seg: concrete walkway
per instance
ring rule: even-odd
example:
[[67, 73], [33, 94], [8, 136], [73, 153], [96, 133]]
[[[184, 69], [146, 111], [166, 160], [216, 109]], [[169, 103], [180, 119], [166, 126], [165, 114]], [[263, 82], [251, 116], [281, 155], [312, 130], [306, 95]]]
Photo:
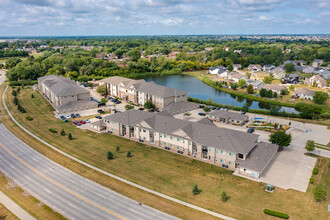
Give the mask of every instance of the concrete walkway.
[[20, 124], [19, 124], [8, 109], [5, 102], [5, 94], [8, 88], [8, 85], [6, 89], [4, 92], [2, 97], [3, 99], [3, 104], [8, 113], [8, 114], [15, 123], [16, 124], [23, 130], [30, 135], [50, 148], [75, 161], [85, 166], [110, 177], [137, 188], [144, 191], [160, 197], [185, 206], [210, 215], [226, 220], [233, 220], [235, 219], [230, 217], [208, 210], [200, 207], [180, 200], [166, 195], [150, 189], [134, 183], [122, 178], [107, 172], [103, 170], [93, 166], [70, 155], [62, 151], [46, 142], [35, 135]]
[[0, 190], [0, 203], [2, 204], [15, 215], [20, 219], [25, 220], [35, 220], [35, 218], [33, 217], [23, 209], [19, 206], [2, 192]]

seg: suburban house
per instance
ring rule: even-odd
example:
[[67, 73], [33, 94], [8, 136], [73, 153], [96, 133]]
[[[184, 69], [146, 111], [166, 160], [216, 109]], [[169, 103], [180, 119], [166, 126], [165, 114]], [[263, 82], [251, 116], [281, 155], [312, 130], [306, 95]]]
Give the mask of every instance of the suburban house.
[[243, 75], [237, 72], [233, 72], [229, 73], [227, 77], [228, 77], [228, 80], [232, 80], [232, 81], [237, 83], [240, 79], [248, 80], [247, 79], [244, 75]]
[[241, 69], [242, 65], [241, 67], [241, 64], [233, 64], [233, 71], [239, 71], [237, 70]]
[[179, 52], [170, 52], [168, 55], [169, 58], [176, 58], [177, 54], [181, 53]]
[[284, 67], [287, 63], [288, 64], [292, 63], [293, 65], [293, 61], [291, 60], [288, 60], [284, 61], [282, 66]]
[[306, 65], [306, 61], [304, 60], [297, 60], [292, 63], [296, 66], [302, 66]]
[[286, 76], [282, 78], [282, 82], [285, 82], [289, 84], [298, 84], [300, 82], [299, 79], [299, 74], [290, 74], [286, 75]]
[[306, 79], [305, 82], [305, 84], [315, 85], [320, 88], [324, 88], [327, 87], [327, 83], [325, 79], [324, 79], [319, 75], [315, 75], [311, 77]]
[[330, 80], [330, 71], [326, 70], [320, 73], [320, 75], [321, 75], [323, 79], [328, 80]]
[[162, 109], [167, 106], [175, 102], [183, 101], [187, 101], [187, 93], [180, 90], [178, 90], [159, 85], [153, 82], [147, 82], [144, 80], [135, 80], [122, 77], [118, 76], [114, 76], [101, 80], [100, 82], [105, 84], [108, 94], [115, 97], [129, 101], [135, 104], [144, 105], [147, 101], [151, 101], [157, 109]]
[[265, 84], [266, 83], [261, 82], [263, 81], [257, 80], [248, 80], [246, 81], [247, 85], [251, 84], [255, 90], [259, 90], [263, 88]]
[[319, 66], [323, 64], [323, 60], [321, 59], [314, 59], [313, 64], [312, 62], [312, 67], [317, 68]]
[[276, 68], [275, 66], [271, 64], [268, 64], [263, 66], [263, 71], [266, 72], [270, 73], [271, 71], [272, 70]]
[[[219, 166], [233, 170], [237, 170], [241, 174], [256, 178], [259, 178], [267, 165], [274, 157], [278, 149], [278, 145], [265, 146], [265, 144], [258, 142], [258, 135], [248, 133], [230, 129], [218, 127], [211, 123], [204, 120], [193, 122], [175, 118], [169, 114], [145, 112], [132, 109], [124, 112], [106, 116], [101, 120], [91, 124], [93, 128], [97, 130], [100, 128], [105, 129], [105, 132], [131, 139], [136, 141], [143, 142], [152, 146], [156, 147]], [[257, 153], [258, 158], [253, 155]], [[240, 164], [244, 164], [241, 168]]]
[[214, 111], [208, 114], [208, 118], [212, 121], [215, 121], [224, 123], [228, 124], [239, 125], [241, 126], [248, 122], [249, 118], [247, 115], [244, 115], [239, 113], [227, 111], [221, 110], [216, 110], [218, 111]]
[[271, 71], [269, 72], [272, 73], [273, 77], [277, 79], [281, 79], [281, 78], [285, 77], [286, 74], [283, 68], [282, 67], [278, 67], [274, 69], [269, 70]]
[[207, 52], [208, 52], [214, 49], [214, 47], [205, 47], [205, 49], [203, 49]]
[[214, 67], [210, 67], [209, 70], [209, 74], [221, 76], [219, 77], [226, 77], [228, 73], [225, 67], [221, 65]]
[[306, 73], [313, 73], [314, 71], [314, 67], [310, 66], [306, 66], [308, 65], [304, 66], [303, 67], [301, 71], [301, 72]]
[[90, 92], [84, 88], [80, 87], [75, 81], [65, 77], [57, 75], [49, 75], [38, 78], [38, 89], [46, 98], [55, 109], [58, 114], [74, 112], [84, 110], [91, 109], [99, 107], [97, 103], [98, 102], [90, 101]]
[[296, 89], [294, 92], [293, 97], [298, 98], [300, 98], [304, 99], [313, 100], [313, 99], [315, 92], [316, 91], [312, 91], [306, 88], [302, 88], [300, 89]]
[[287, 88], [277, 84], [265, 84], [263, 88], [267, 90], [271, 90], [272, 92], [276, 92], [278, 95], [281, 94], [281, 90], [284, 89], [285, 89]]
[[262, 70], [262, 69], [261, 65], [257, 64], [251, 64], [248, 66], [248, 70], [255, 72], [258, 72]]

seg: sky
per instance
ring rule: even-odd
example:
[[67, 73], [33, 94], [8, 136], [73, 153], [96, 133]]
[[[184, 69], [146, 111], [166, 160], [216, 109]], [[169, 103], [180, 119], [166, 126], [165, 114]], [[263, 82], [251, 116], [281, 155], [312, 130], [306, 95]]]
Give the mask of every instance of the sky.
[[250, 34], [330, 34], [330, 0], [0, 0], [0, 36], [76, 36], [117, 35], [205, 35]]

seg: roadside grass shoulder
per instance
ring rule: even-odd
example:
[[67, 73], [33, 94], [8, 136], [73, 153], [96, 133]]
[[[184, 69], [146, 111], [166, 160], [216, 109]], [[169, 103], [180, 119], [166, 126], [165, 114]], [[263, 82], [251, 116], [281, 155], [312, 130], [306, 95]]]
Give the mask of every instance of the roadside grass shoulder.
[[[241, 219], [269, 219], [262, 213], [265, 206], [287, 213], [296, 218], [307, 219], [316, 216], [325, 217], [327, 213], [323, 206], [312, 202], [312, 194], [299, 192], [292, 190], [287, 191], [277, 188], [273, 194], [264, 192], [265, 184], [252, 181], [233, 176], [231, 171], [215, 166], [165, 151], [146, 145], [108, 134], [96, 134], [92, 132], [78, 129], [70, 123], [65, 124], [54, 117], [48, 103], [40, 93], [35, 93], [35, 99], [30, 98], [32, 89], [23, 89], [19, 95], [26, 110], [35, 120], [27, 121], [24, 115], [18, 112], [13, 106], [10, 88], [6, 95], [6, 100], [14, 116], [22, 125], [41, 138], [58, 148], [92, 165], [131, 181], [159, 192], [222, 214]], [[191, 210], [128, 186], [122, 183], [88, 169], [79, 164], [64, 158], [35, 140], [26, 134], [19, 134], [21, 138], [31, 146], [53, 160], [80, 174], [131, 198], [181, 218], [200, 218], [203, 214]], [[76, 139], [68, 143], [66, 137], [62, 137], [58, 134], [47, 132], [49, 128], [54, 128], [60, 131], [62, 127], [67, 133], [71, 132]], [[106, 157], [106, 151], [116, 152], [116, 145], [120, 145], [120, 153], [114, 153], [115, 159], [110, 161]], [[226, 203], [220, 202], [221, 191], [226, 191], [231, 197], [230, 201]], [[14, 133], [22, 132], [6, 118], [6, 125]], [[191, 190], [196, 183], [203, 192], [197, 196], [193, 196]], [[127, 158], [126, 153], [129, 149], [135, 157]], [[221, 174], [224, 180], [220, 181]], [[306, 206], [310, 209], [307, 213]], [[204, 215], [204, 217], [208, 218], [211, 216]]]
[[18, 218], [9, 210], [2, 204], [0, 202], [0, 219], [3, 220], [17, 220]]

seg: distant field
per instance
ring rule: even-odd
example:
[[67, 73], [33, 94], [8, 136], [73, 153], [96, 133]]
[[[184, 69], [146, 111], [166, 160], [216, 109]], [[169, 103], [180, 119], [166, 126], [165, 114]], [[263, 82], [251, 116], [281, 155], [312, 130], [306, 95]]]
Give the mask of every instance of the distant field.
[[[294, 219], [313, 219], [316, 215], [320, 219], [326, 219], [328, 214], [326, 207], [327, 202], [317, 203], [313, 201], [311, 190], [312, 186], [309, 186], [307, 194], [291, 190], [284, 190], [277, 188], [274, 193], [264, 192], [265, 184], [252, 181], [231, 175], [232, 171], [188, 158], [152, 147], [107, 134], [98, 134], [78, 129], [70, 123], [66, 124], [59, 120], [54, 118], [52, 113], [53, 109], [39, 93], [30, 89], [24, 89], [18, 97], [22, 104], [28, 113], [20, 115], [12, 101], [11, 88], [6, 95], [8, 104], [15, 117], [20, 123], [38, 136], [62, 150], [92, 165], [141, 185], [193, 204], [233, 217], [241, 219], [274, 219], [263, 214], [263, 209], [268, 208], [287, 213]], [[137, 192], [125, 185], [94, 172], [87, 171], [78, 164], [71, 162], [68, 166], [68, 161], [46, 148], [38, 142], [24, 135], [24, 139], [34, 148], [61, 164], [79, 173], [134, 199], [182, 218], [200, 218], [200, 214], [188, 211], [182, 212], [183, 207], [158, 198], [142, 192]], [[321, 182], [330, 185], [327, 178], [330, 174], [328, 166], [330, 160], [325, 158], [319, 158], [318, 163], [324, 164], [316, 183]], [[70, 141], [65, 137], [49, 132], [48, 128], [53, 128], [59, 131], [63, 128], [67, 132], [72, 133], [74, 140]], [[191, 191], [195, 183], [203, 190], [200, 195], [194, 196]], [[230, 197], [229, 201], [225, 203], [220, 201], [220, 195], [224, 190]], [[106, 160], [106, 153], [109, 149], [114, 153], [115, 159], [110, 161]], [[29, 122], [25, 119], [26, 114], [32, 116], [34, 120]], [[127, 158], [126, 153], [129, 149], [134, 157]], [[9, 127], [14, 133], [19, 131], [16, 126]], [[3, 122], [7, 125], [12, 125], [11, 121], [7, 119]], [[120, 153], [115, 151], [117, 145], [120, 146]], [[35, 98], [30, 98], [33, 91]], [[222, 174], [224, 181], [219, 181]], [[162, 206], [155, 204], [161, 202]]]

